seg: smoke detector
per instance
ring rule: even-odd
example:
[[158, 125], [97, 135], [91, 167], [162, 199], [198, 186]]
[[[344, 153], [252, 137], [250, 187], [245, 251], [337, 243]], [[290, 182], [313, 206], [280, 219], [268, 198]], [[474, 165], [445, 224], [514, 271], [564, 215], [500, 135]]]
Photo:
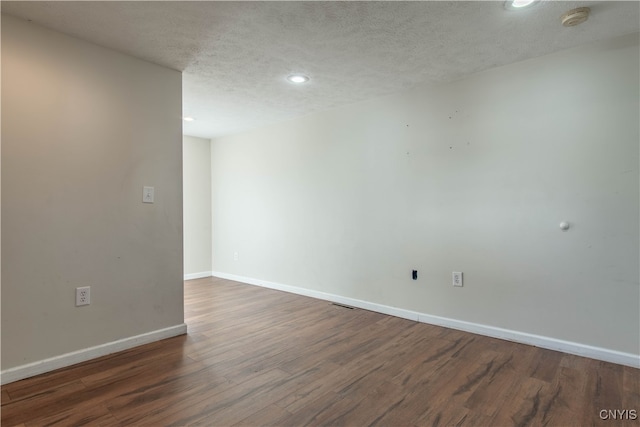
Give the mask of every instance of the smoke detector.
[[563, 26], [568, 27], [575, 26], [584, 22], [588, 19], [590, 12], [590, 8], [586, 7], [580, 7], [582, 8], [577, 8], [569, 11], [562, 15], [561, 20]]

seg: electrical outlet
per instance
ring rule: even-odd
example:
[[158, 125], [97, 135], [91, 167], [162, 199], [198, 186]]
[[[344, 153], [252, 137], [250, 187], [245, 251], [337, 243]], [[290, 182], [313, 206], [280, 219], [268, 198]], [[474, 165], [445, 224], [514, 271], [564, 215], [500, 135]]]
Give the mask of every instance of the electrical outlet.
[[239, 259], [239, 255], [237, 251], [235, 251], [234, 254], [234, 261], [238, 261]]
[[85, 287], [80, 287], [76, 288], [76, 306], [90, 305], [90, 288], [91, 287], [87, 286]]
[[452, 278], [453, 286], [458, 287], [462, 287], [463, 285], [463, 279], [462, 272], [453, 272], [452, 274]]

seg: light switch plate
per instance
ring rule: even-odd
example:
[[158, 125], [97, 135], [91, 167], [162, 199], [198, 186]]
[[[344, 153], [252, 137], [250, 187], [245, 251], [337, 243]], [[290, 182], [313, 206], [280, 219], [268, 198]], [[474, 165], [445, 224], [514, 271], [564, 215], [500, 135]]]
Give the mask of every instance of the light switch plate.
[[154, 187], [147, 186], [143, 186], [143, 203], [154, 203]]

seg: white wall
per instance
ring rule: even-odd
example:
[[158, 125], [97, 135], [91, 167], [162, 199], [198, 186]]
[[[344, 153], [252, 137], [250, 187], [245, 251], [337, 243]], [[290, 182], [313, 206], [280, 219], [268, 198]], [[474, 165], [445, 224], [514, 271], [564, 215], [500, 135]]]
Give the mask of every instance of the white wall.
[[211, 232], [212, 219], [211, 214], [211, 161], [210, 140], [188, 136], [183, 137], [183, 196], [184, 240], [184, 269], [185, 279], [200, 277], [206, 277], [211, 275], [211, 255], [212, 251]]
[[[2, 17], [2, 371], [89, 348], [183, 324], [181, 120], [181, 73], [174, 71], [72, 38], [11, 17]], [[75, 308], [75, 287], [91, 285], [92, 304]], [[142, 186], [155, 186], [155, 204], [142, 204]]]
[[[502, 328], [632, 354], [640, 353], [639, 264], [639, 141], [638, 34], [476, 74], [464, 80], [434, 88], [423, 87], [402, 94], [321, 113], [255, 131], [212, 141], [213, 271], [329, 293], [446, 318]], [[464, 271], [464, 288], [451, 286], [451, 271]], [[565, 233], [558, 226], [565, 219], [573, 226]], [[411, 269], [419, 270], [419, 280], [411, 281]]]

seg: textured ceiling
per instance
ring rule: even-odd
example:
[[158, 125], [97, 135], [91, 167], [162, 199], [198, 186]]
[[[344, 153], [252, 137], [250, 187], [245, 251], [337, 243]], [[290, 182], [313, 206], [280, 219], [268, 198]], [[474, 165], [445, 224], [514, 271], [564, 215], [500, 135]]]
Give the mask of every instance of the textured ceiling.
[[[198, 118], [195, 122], [184, 123], [184, 134], [211, 138], [285, 120], [310, 113], [385, 95], [423, 84], [434, 84], [454, 80], [478, 71], [539, 56], [586, 43], [640, 31], [639, 2], [577, 2], [543, 1], [528, 10], [506, 11], [501, 1], [450, 2], [109, 2], [2, 2], [2, 12], [26, 19], [50, 28], [160, 64], [183, 72], [183, 114]], [[561, 27], [560, 16], [568, 9], [581, 6], [592, 7], [592, 15], [586, 23], [572, 28]], [[292, 85], [284, 79], [290, 72], [302, 72], [311, 77], [311, 82], [301, 86]]]

